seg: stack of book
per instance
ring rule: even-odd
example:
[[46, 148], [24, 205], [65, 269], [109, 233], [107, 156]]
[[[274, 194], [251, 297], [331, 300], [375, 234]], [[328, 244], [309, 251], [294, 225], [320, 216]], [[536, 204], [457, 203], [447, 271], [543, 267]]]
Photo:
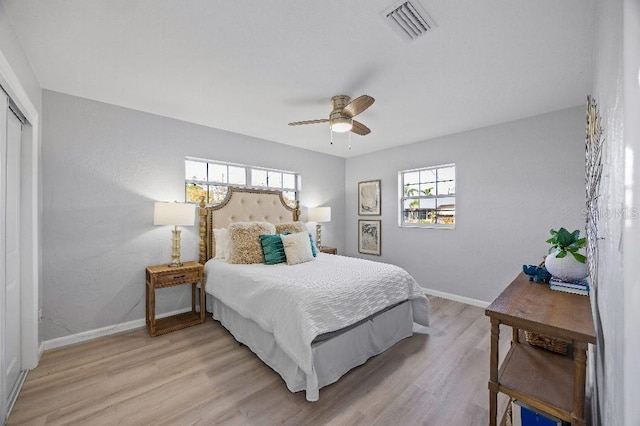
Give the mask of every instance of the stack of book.
[[560, 291], [570, 293], [581, 295], [589, 295], [589, 283], [586, 281], [566, 281], [559, 279], [553, 276], [549, 281], [549, 285], [552, 290]]

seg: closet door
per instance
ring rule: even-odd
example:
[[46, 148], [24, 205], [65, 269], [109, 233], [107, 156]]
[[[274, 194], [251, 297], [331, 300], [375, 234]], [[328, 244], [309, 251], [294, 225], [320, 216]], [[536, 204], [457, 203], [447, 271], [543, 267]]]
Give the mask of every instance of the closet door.
[[6, 177], [7, 155], [7, 120], [8, 100], [1, 91], [0, 94], [0, 424], [4, 424], [7, 413], [8, 392], [7, 388], [6, 349], [6, 276], [5, 272], [6, 258], [5, 254], [6, 230], [5, 208], [6, 200]]
[[20, 173], [22, 124], [9, 108], [9, 99], [0, 91], [0, 424], [4, 423], [11, 403], [15, 400], [21, 379], [25, 376], [22, 366], [21, 299], [20, 260]]
[[22, 369], [21, 358], [21, 315], [20, 254], [20, 184], [21, 138], [22, 124], [10, 110], [6, 108], [7, 119], [6, 160], [6, 189], [5, 218], [5, 295], [6, 313], [5, 317], [6, 333], [5, 338], [6, 394], [9, 398], [14, 391], [20, 373]]

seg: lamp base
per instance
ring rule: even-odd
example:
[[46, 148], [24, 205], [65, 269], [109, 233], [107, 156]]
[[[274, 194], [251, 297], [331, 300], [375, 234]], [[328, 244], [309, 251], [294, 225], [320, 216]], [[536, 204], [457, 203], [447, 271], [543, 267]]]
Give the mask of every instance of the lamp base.
[[321, 247], [321, 226], [318, 222], [316, 225], [316, 245], [319, 250]]
[[181, 244], [180, 239], [180, 234], [181, 232], [176, 225], [173, 231], [172, 229], [172, 262], [167, 266], [171, 267], [175, 267], [184, 266], [180, 259]]

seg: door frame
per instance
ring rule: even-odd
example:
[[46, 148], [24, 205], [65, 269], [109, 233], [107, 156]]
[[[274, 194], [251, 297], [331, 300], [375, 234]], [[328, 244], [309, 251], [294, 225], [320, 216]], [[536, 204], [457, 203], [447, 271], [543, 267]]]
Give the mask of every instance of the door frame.
[[[21, 151], [21, 207], [22, 211], [21, 238], [21, 263], [20, 267], [21, 279], [21, 323], [22, 345], [22, 368], [33, 369], [38, 365], [41, 354], [39, 339], [39, 297], [41, 281], [40, 205], [40, 160], [41, 156], [40, 135], [40, 115], [4, 54], [0, 50], [0, 84], [28, 121], [23, 127]], [[5, 421], [6, 411], [5, 402], [8, 396], [4, 394], [4, 386], [0, 386], [0, 422]]]

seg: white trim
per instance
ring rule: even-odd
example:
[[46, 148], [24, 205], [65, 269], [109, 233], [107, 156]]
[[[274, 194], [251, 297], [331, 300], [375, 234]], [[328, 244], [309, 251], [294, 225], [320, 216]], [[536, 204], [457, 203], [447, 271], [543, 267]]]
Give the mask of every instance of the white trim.
[[22, 348], [23, 352], [23, 368], [30, 369], [37, 367], [40, 358], [38, 354], [39, 336], [39, 317], [40, 307], [39, 292], [41, 251], [40, 250], [40, 222], [39, 165], [40, 153], [38, 116], [35, 122], [29, 121], [30, 126], [23, 126], [23, 143], [25, 140], [25, 136], [30, 134], [32, 142], [30, 179], [23, 187], [31, 190], [29, 195], [23, 190], [23, 195], [28, 201], [22, 204], [25, 208], [23, 219], [28, 222], [31, 228], [30, 241], [21, 241], [25, 247], [22, 252], [26, 254], [22, 259], [24, 271], [29, 270], [28, 274], [23, 274], [22, 283], [23, 289], [22, 293], [23, 297], [21, 311], [23, 326]]
[[487, 302], [479, 300], [466, 297], [427, 288], [423, 288], [426, 294], [447, 299], [466, 304], [483, 308], [487, 308], [491, 302]]
[[[57, 338], [45, 341], [41, 345], [42, 351], [45, 351], [71, 345], [80, 343], [97, 338], [125, 332], [146, 326], [145, 319], [136, 319], [128, 322], [100, 328]], [[162, 318], [182, 313], [189, 312], [192, 308], [187, 308], [178, 310], [155, 316], [157, 318]]]

